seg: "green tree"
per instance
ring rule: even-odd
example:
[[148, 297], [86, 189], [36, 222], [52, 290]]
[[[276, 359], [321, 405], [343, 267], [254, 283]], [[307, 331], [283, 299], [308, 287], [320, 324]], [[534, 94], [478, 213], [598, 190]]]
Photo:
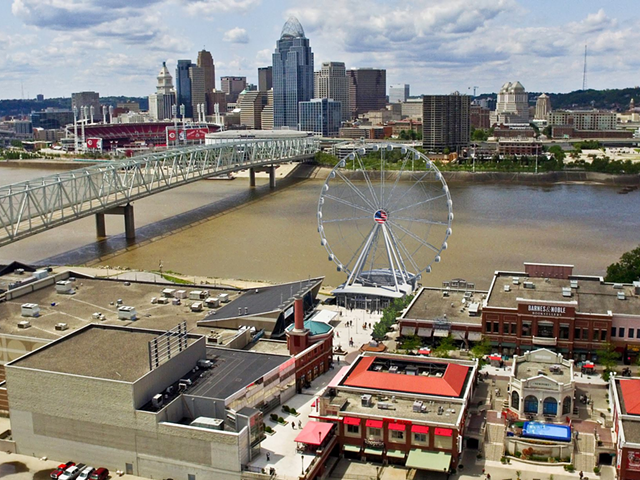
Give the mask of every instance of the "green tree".
[[552, 145], [548, 150], [549, 152], [553, 154], [556, 160], [560, 162], [564, 160], [565, 156], [565, 153], [562, 148], [558, 145]]
[[385, 337], [389, 329], [389, 327], [387, 323], [381, 320], [373, 326], [372, 336], [375, 340], [380, 341], [384, 340]]
[[615, 346], [610, 343], [604, 343], [601, 348], [596, 351], [598, 358], [599, 363], [605, 367], [605, 370], [610, 370], [617, 365], [617, 361], [620, 359], [621, 355], [620, 353], [615, 351]]
[[640, 279], [640, 245], [632, 250], [623, 254], [620, 258], [619, 262], [614, 263], [608, 266], [605, 281], [620, 283], [630, 283], [639, 279]]
[[432, 352], [432, 356], [440, 358], [449, 358], [449, 352], [456, 349], [455, 343], [451, 335], [449, 335], [441, 340], [440, 344]]
[[420, 337], [416, 335], [412, 335], [412, 336], [405, 337], [402, 343], [402, 347], [401, 348], [408, 352], [413, 350], [417, 350], [421, 345], [421, 341]]
[[470, 350], [470, 352], [473, 358], [480, 359], [487, 355], [491, 352], [491, 344], [488, 339], [483, 337], [482, 341], [473, 346]]
[[552, 132], [552, 128], [549, 124], [549, 126], [547, 126], [542, 130], [542, 134], [546, 136], [547, 138], [551, 138]]

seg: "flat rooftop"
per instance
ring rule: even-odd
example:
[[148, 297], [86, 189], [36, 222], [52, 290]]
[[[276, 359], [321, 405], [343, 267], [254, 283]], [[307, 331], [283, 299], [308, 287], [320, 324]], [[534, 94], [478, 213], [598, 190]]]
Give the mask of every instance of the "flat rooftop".
[[[576, 311], [584, 313], [597, 313], [604, 314], [608, 311], [616, 313], [637, 315], [640, 311], [640, 296], [635, 295], [633, 285], [622, 285], [622, 288], [614, 288], [613, 284], [603, 282], [597, 277], [591, 277], [573, 276], [567, 279], [529, 277], [524, 273], [515, 273], [499, 272], [495, 278], [495, 282], [488, 299], [487, 306], [492, 307], [517, 308], [517, 298], [553, 302], [577, 302]], [[572, 297], [563, 297], [563, 288], [570, 288], [572, 279], [578, 281], [578, 289], [571, 289]], [[524, 288], [524, 281], [533, 283], [536, 288]], [[624, 292], [626, 298], [622, 300], [618, 299], [618, 292]], [[519, 284], [512, 283], [515, 276], [519, 278]], [[509, 285], [510, 291], [506, 292], [504, 289], [505, 285]]]
[[[187, 295], [194, 290], [209, 290], [212, 296], [217, 296], [221, 293], [228, 293], [232, 299], [239, 291], [218, 289], [198, 285], [171, 285], [73, 277], [75, 281], [71, 283], [76, 291], [73, 295], [57, 293], [54, 284], [13, 299], [0, 303], [0, 333], [17, 335], [48, 340], [54, 340], [90, 323], [95, 323], [161, 330], [168, 330], [185, 320], [189, 332], [206, 335], [211, 333], [211, 328], [197, 328], [197, 322], [205, 317], [210, 311], [206, 306], [202, 312], [192, 312], [190, 306], [196, 300], [182, 299], [180, 305], [151, 303], [152, 297], [161, 297], [163, 289], [168, 288], [186, 291]], [[122, 299], [122, 305], [135, 307], [138, 320], [119, 320], [117, 312], [117, 299]], [[26, 318], [21, 316], [21, 306], [25, 303], [39, 304], [40, 314], [39, 318]], [[18, 323], [23, 320], [29, 320], [32, 326], [26, 329], [18, 328]], [[66, 323], [69, 329], [62, 331], [56, 331], [54, 326], [59, 323]], [[92, 317], [93, 313], [104, 314], [104, 320], [99, 320]]]
[[472, 368], [466, 365], [434, 359], [413, 359], [405, 357], [367, 356], [361, 356], [356, 361], [353, 367], [340, 382], [341, 386], [362, 388], [407, 394], [415, 394], [459, 398], [463, 396]]
[[[367, 416], [377, 415], [383, 418], [395, 418], [427, 422], [448, 426], [456, 426], [458, 417], [462, 406], [448, 401], [433, 401], [425, 402], [426, 410], [418, 412], [414, 411], [414, 399], [402, 398], [397, 398], [393, 402], [390, 396], [376, 395], [372, 400], [373, 406], [362, 406], [362, 394], [352, 392], [338, 391], [336, 395], [331, 396], [327, 394], [331, 405], [336, 405], [341, 408], [340, 412], [341, 416], [348, 416], [352, 414]], [[385, 408], [378, 408], [381, 402], [385, 404]]]
[[[446, 316], [446, 320], [452, 324], [462, 324], [481, 325], [482, 321], [481, 314], [482, 303], [487, 292], [485, 291], [470, 290], [471, 296], [465, 297], [465, 290], [456, 290], [437, 288], [428, 288], [426, 287], [421, 290], [408, 311], [403, 315], [402, 319], [423, 320], [431, 320], [442, 319]], [[473, 303], [480, 303], [477, 315], [473, 316], [469, 314], [469, 305]]]
[[203, 320], [205, 326], [209, 322], [224, 320], [241, 317], [246, 315], [251, 316], [262, 315], [273, 312], [280, 312], [289, 306], [293, 303], [293, 296], [297, 294], [303, 295], [312, 290], [319, 287], [325, 277], [320, 277], [301, 281], [277, 285], [249, 289], [245, 290], [231, 302], [222, 306], [213, 313], [208, 314]]
[[224, 399], [261, 378], [270, 371], [288, 361], [292, 357], [282, 355], [257, 353], [255, 352], [212, 347], [207, 347], [207, 358], [213, 362], [213, 368], [206, 370], [204, 375], [193, 387], [188, 389], [184, 394], [195, 396], [216, 399]]
[[[515, 377], [519, 380], [524, 380], [541, 375], [544, 375], [562, 384], [568, 384], [572, 380], [570, 368], [561, 364], [552, 364], [542, 362], [528, 361], [524, 360], [516, 362], [515, 371]], [[553, 365], [556, 365], [560, 368], [551, 368]]]
[[259, 339], [248, 351], [259, 353], [275, 354], [280, 355], [289, 355], [290, 353], [288, 349], [286, 341], [271, 340]]
[[59, 373], [130, 382], [134, 382], [150, 371], [148, 343], [160, 334], [132, 328], [111, 328], [99, 325], [91, 325], [90, 327], [70, 335], [63, 340], [51, 343], [32, 353], [28, 354], [13, 362], [15, 366]]

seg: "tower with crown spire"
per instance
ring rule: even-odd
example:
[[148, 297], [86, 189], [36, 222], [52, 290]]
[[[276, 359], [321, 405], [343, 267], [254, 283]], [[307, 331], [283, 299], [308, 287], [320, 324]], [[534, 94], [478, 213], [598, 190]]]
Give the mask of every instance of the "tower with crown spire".
[[157, 77], [156, 93], [149, 95], [149, 115], [154, 120], [161, 120], [170, 119], [172, 115], [172, 107], [175, 103], [175, 94], [172, 77], [166, 65], [166, 62], [163, 62], [162, 67]]

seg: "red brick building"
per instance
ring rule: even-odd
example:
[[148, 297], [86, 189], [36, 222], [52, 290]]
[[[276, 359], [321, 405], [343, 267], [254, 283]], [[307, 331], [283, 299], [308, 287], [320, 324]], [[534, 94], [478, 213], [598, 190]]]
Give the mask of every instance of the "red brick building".
[[616, 449], [616, 471], [618, 480], [640, 480], [640, 378], [633, 378], [623, 379], [612, 376], [609, 385], [609, 398], [612, 405], [613, 419], [614, 442]]
[[469, 402], [472, 396], [478, 363], [471, 361], [416, 357], [400, 355], [364, 353], [351, 365], [343, 368], [327, 387], [318, 400], [318, 419], [337, 424], [339, 447], [346, 457], [376, 462], [387, 462], [424, 470], [447, 472], [457, 468], [462, 449]]

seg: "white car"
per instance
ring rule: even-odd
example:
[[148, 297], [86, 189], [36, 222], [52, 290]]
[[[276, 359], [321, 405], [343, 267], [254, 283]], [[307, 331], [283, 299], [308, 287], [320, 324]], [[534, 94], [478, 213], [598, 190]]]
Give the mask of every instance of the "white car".
[[77, 478], [77, 480], [88, 480], [90, 475], [92, 474], [95, 469], [93, 467], [87, 466], [89, 467], [84, 468]]
[[81, 472], [85, 467], [85, 465], [81, 464], [79, 465], [70, 467], [63, 472], [58, 478], [58, 480], [72, 480], [76, 479]]

